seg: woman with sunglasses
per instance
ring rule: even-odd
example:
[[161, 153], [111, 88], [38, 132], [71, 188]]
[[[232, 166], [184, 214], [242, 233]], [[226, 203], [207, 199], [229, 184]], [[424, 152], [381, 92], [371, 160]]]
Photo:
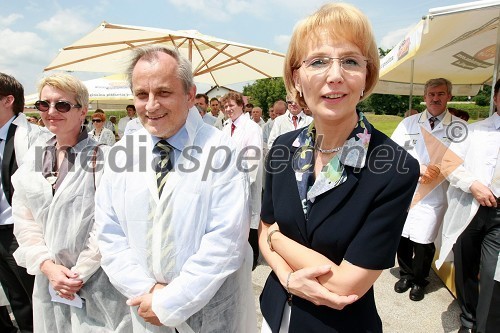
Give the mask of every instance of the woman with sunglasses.
[[130, 332], [129, 311], [124, 298], [112, 285], [100, 265], [100, 253], [98, 249], [94, 224], [94, 196], [102, 171], [97, 161], [103, 159], [103, 147], [90, 137], [82, 125], [88, 110], [88, 91], [81, 81], [67, 74], [55, 74], [42, 79], [38, 88], [40, 99], [35, 104], [47, 129], [51, 132], [39, 139], [40, 146], [27, 152], [24, 163], [14, 175], [12, 180], [15, 190], [13, 200], [14, 232], [20, 245], [14, 255], [18, 264], [27, 268], [28, 273], [35, 275], [35, 284], [33, 295], [34, 332]]
[[115, 136], [112, 131], [104, 127], [106, 120], [106, 115], [103, 113], [99, 113], [95, 112], [91, 117], [94, 128], [93, 130], [89, 132], [89, 136], [98, 142], [110, 146], [114, 145], [115, 141]]
[[418, 162], [382, 133], [375, 129], [356, 108], [358, 103], [372, 91], [378, 79], [379, 57], [372, 30], [366, 16], [353, 6], [339, 3], [331, 3], [323, 6], [314, 14], [300, 22], [293, 33], [285, 61], [284, 81], [288, 92], [301, 107], [309, 107], [314, 119], [310, 126], [281, 135], [270, 149], [266, 163], [266, 186], [262, 205], [259, 243], [262, 254], [272, 269], [261, 294], [261, 308], [264, 318], [261, 332], [382, 332], [382, 324], [375, 306], [373, 285], [383, 270], [393, 266], [400, 236], [419, 175]]

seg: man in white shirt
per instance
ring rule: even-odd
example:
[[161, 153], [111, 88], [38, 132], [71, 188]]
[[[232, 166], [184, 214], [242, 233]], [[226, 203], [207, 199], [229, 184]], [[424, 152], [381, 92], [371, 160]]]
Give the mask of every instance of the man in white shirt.
[[419, 162], [421, 178], [415, 193], [414, 200], [427, 186], [432, 186], [430, 192], [411, 206], [407, 217], [398, 248], [397, 255], [400, 273], [400, 279], [395, 283], [394, 290], [400, 294], [411, 288], [409, 298], [414, 301], [419, 301], [423, 299], [425, 294], [425, 288], [428, 283], [427, 279], [435, 253], [435, 247], [434, 242], [447, 207], [446, 192], [448, 188], [448, 183], [443, 176], [439, 177], [441, 160], [442, 155], [424, 138], [427, 133], [431, 135], [440, 142], [443, 147], [447, 147], [452, 141], [453, 130], [456, 125], [467, 127], [462, 120], [448, 112], [447, 103], [452, 97], [452, 85], [449, 80], [442, 78], [427, 80], [424, 89], [424, 98], [427, 108], [421, 113], [404, 118], [393, 133], [391, 139], [407, 150]]
[[213, 116], [209, 113], [207, 112], [208, 108], [208, 96], [205, 94], [196, 94], [195, 99], [195, 104], [198, 109], [201, 116], [204, 122], [210, 125], [215, 127], [215, 124], [217, 120], [217, 118]]
[[251, 117], [252, 120], [256, 123], [262, 128], [266, 123], [262, 118], [262, 108], [258, 107], [254, 107], [252, 110]]
[[[262, 126], [263, 142], [263, 153], [264, 159], [267, 154], [268, 150], [268, 139], [274, 123], [274, 119], [276, 118], [276, 114], [274, 111], [274, 106], [269, 107], [269, 118], [267, 122]], [[283, 108], [283, 115], [286, 110], [286, 108], [287, 107]], [[263, 185], [264, 187], [264, 182]]]
[[[34, 276], [27, 273], [24, 267], [18, 266], [12, 254], [19, 246], [13, 233], [14, 225], [11, 206], [14, 189], [11, 183], [11, 176], [22, 162], [25, 153], [36, 140], [42, 128], [29, 122], [23, 113], [24, 107], [24, 88], [14, 77], [0, 72], [0, 161], [1, 165], [0, 186], [0, 282], [9, 301], [12, 312], [19, 328], [23, 332], [33, 332], [32, 294], [34, 283]], [[17, 332], [17, 328], [13, 325], [6, 307], [2, 306], [0, 310], [0, 332]]]
[[223, 128], [223, 132], [230, 136], [240, 152], [239, 158], [249, 164], [245, 169], [249, 176], [250, 182], [250, 197], [246, 199], [250, 201], [251, 216], [250, 231], [248, 240], [253, 250], [253, 270], [257, 266], [259, 254], [258, 237], [257, 231], [260, 220], [260, 212], [261, 206], [263, 161], [262, 152], [262, 131], [259, 125], [252, 120], [246, 117], [243, 113], [244, 104], [242, 94], [235, 92], [228, 92], [221, 100], [223, 106], [226, 113], [230, 118], [230, 122]]
[[127, 123], [124, 132], [124, 136], [127, 135], [129, 135], [135, 132], [143, 127], [138, 117], [134, 118]]
[[[500, 288], [494, 288], [495, 271], [499, 257], [500, 246], [500, 111], [500, 79], [494, 86], [494, 101], [497, 111], [487, 119], [469, 125], [465, 140], [452, 143], [443, 158], [443, 171], [450, 183], [448, 194], [449, 206], [444, 218], [442, 230], [442, 242], [436, 266], [440, 268], [444, 261], [453, 260], [455, 269], [455, 282], [457, 297], [461, 310], [460, 320], [462, 326], [459, 332], [489, 332], [487, 324], [499, 309], [492, 309], [492, 305], [500, 299]], [[492, 332], [498, 330], [496, 326]]]
[[220, 109], [220, 104], [219, 100], [215, 97], [214, 97], [210, 99], [210, 110], [211, 108], [210, 114], [218, 119], [216, 121], [214, 125], [218, 129], [222, 130], [222, 129], [224, 125], [224, 114]]
[[[299, 129], [304, 127], [308, 125], [312, 122], [313, 118], [304, 114], [302, 110], [296, 102], [287, 97], [287, 101], [286, 103], [288, 108], [284, 114], [276, 117], [271, 131], [269, 135], [268, 142], [268, 148], [271, 148], [275, 140], [279, 135]], [[280, 101], [279, 109], [281, 109], [281, 103], [284, 101]], [[274, 106], [275, 114], [276, 112], [276, 102]]]
[[118, 135], [120, 139], [124, 136], [125, 130], [127, 123], [136, 117], [136, 110], [134, 105], [127, 105], [126, 109], [127, 113], [127, 116], [125, 117], [120, 118], [119, 122], [118, 123]]
[[247, 200], [249, 184], [246, 176], [237, 164], [237, 150], [220, 131], [204, 123], [194, 103], [196, 91], [190, 62], [175, 49], [152, 45], [134, 49], [128, 72], [135, 105], [144, 128], [119, 141], [113, 158], [108, 158], [102, 178], [96, 194], [96, 226], [102, 266], [114, 286], [129, 299], [127, 303], [131, 308], [134, 332], [214, 332], [256, 332], [255, 305], [251, 281], [251, 249], [247, 242], [250, 218]]

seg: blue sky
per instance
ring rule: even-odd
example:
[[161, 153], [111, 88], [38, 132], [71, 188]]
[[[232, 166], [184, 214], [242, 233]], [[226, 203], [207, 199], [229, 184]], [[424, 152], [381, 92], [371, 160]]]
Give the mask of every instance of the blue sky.
[[[180, 30], [197, 30], [202, 33], [233, 41], [262, 47], [285, 53], [295, 23], [321, 6], [325, 0], [115, 0], [61, 1], [49, 0], [42, 1], [8, 0], [0, 0], [0, 71], [14, 76], [24, 85], [26, 94], [36, 92], [36, 82], [46, 74], [43, 70], [57, 54], [58, 50], [74, 42], [97, 27], [103, 21], [116, 24], [133, 25]], [[391, 48], [432, 8], [468, 2], [458, 0], [428, 1], [404, 0], [392, 1], [355, 0], [349, 2], [362, 10], [369, 17], [375, 32], [378, 46], [384, 48]], [[87, 73], [74, 73], [82, 79], [91, 79], [102, 75]]]

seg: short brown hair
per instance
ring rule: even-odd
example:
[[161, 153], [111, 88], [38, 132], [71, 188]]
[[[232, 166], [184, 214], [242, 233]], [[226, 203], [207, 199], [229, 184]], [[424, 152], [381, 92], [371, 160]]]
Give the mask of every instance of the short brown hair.
[[221, 102], [223, 106], [228, 100], [232, 100], [235, 101], [236, 104], [241, 107], [244, 107], [243, 95], [240, 93], [232, 91], [231, 91], [227, 93], [221, 98]]
[[24, 90], [22, 84], [12, 76], [8, 75], [4, 73], [0, 73], [0, 97], [11, 95], [14, 97], [13, 108], [13, 113], [16, 115], [24, 111], [24, 106], [25, 102], [24, 95]]

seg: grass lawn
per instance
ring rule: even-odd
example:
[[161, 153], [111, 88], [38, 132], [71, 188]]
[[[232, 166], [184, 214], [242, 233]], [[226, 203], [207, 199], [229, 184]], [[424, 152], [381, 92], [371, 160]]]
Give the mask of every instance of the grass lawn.
[[380, 115], [368, 114], [364, 113], [370, 123], [377, 129], [385, 134], [390, 137], [397, 126], [403, 118], [398, 116], [386, 115]]

